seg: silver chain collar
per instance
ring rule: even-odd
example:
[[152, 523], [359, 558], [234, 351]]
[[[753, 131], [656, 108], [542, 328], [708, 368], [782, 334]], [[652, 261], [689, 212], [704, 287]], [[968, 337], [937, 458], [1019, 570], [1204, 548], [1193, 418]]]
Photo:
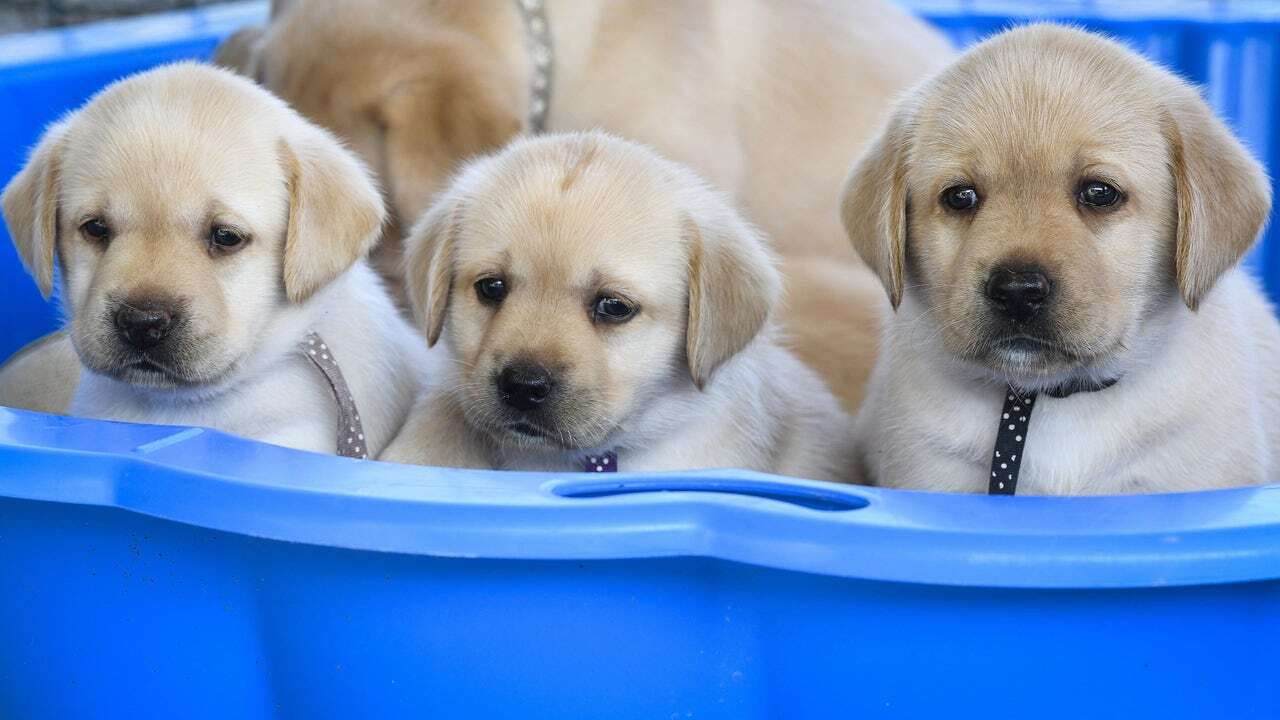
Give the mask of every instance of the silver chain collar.
[[545, 7], [544, 0], [516, 0], [524, 23], [526, 42], [533, 65], [533, 70], [528, 118], [528, 130], [534, 134], [545, 132], [552, 86], [553, 62], [553, 46]]

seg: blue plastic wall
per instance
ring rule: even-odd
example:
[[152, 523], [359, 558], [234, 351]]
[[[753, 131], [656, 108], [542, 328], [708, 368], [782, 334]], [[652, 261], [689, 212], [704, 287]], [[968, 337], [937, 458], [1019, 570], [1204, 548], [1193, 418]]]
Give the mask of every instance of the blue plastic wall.
[[[412, 468], [301, 453], [200, 430], [98, 422], [0, 409], [0, 719], [131, 718], [701, 718], [748, 720], [851, 717], [1280, 718], [1280, 485], [1181, 495], [1111, 498], [948, 496], [829, 485], [730, 471], [608, 478]], [[111, 80], [166, 60], [207, 55], [220, 35], [265, 15], [265, 4], [251, 4], [0, 39], [0, 182], [16, 171], [43, 126]], [[1209, 87], [1208, 97], [1273, 168], [1278, 5], [1206, 3], [1055, 2], [1042, 7], [1127, 38]], [[56, 312], [39, 298], [5, 238], [0, 238], [0, 357], [56, 325]], [[942, 2], [907, 2], [965, 43], [1039, 9], [1026, 3]], [[1274, 241], [1253, 260], [1276, 271]]]
[[92, 507], [60, 507], [55, 528], [41, 504], [0, 500], [0, 521], [19, 542], [0, 543], [0, 566], [22, 578], [15, 588], [0, 592], [0, 716], [25, 720], [180, 717], [188, 720], [351, 719], [355, 718], [823, 720], [841, 718], [960, 718], [1270, 720], [1280, 716], [1274, 671], [1280, 667], [1280, 583], [1081, 592], [998, 590], [838, 579], [692, 557], [620, 561], [505, 561], [415, 557], [270, 542]]
[[202, 431], [57, 418], [0, 410], [0, 717], [28, 720], [79, 718], [610, 718], [808, 719], [878, 717], [1265, 719], [1280, 717], [1280, 486], [1135, 498], [1026, 498], [942, 495], [839, 486], [732, 472], [613, 478], [433, 470], [300, 453]]

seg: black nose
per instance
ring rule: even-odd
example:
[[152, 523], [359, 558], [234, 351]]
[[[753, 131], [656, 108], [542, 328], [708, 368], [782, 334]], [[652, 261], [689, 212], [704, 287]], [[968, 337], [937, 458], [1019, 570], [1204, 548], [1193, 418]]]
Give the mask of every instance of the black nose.
[[999, 312], [1010, 319], [1021, 322], [1032, 319], [1049, 299], [1052, 288], [1050, 280], [1040, 268], [1019, 268], [999, 267], [992, 271], [987, 281], [985, 291], [988, 298]]
[[132, 302], [122, 303], [115, 316], [115, 323], [119, 336], [129, 345], [138, 349], [147, 349], [159, 344], [167, 336], [174, 325], [177, 316], [173, 306], [152, 302]]
[[516, 363], [506, 367], [497, 378], [497, 384], [501, 401], [510, 407], [523, 411], [530, 411], [538, 408], [546, 401], [554, 387], [554, 382], [549, 371], [541, 365], [533, 363]]

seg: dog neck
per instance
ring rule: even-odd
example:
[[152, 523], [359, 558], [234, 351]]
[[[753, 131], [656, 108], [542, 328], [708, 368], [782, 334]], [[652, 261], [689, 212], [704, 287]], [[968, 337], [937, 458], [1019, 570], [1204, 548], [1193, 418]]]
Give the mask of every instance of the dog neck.
[[1044, 394], [1057, 399], [1063, 399], [1080, 392], [1088, 393], [1104, 390], [1114, 385], [1119, 381], [1120, 377], [1109, 377], [1098, 380], [1090, 378], [1078, 379], [1073, 379], [1059, 385], [1043, 390]]
[[[1020, 391], [1010, 384], [1006, 389], [1000, 417], [997, 422], [997, 433], [992, 456], [988, 493], [992, 495], [1015, 495], [1023, 455], [1030, 428], [1030, 418], [1036, 406], [1037, 393]], [[1099, 381], [1073, 381], [1044, 390], [1044, 395], [1061, 400], [1079, 392], [1098, 392], [1114, 385], [1118, 379]]]
[[334, 398], [337, 413], [336, 428], [336, 453], [340, 456], [361, 459], [368, 459], [368, 448], [363, 426], [354, 396], [347, 383], [335, 353], [318, 333], [313, 330], [299, 344], [298, 351], [314, 365], [326, 383]]

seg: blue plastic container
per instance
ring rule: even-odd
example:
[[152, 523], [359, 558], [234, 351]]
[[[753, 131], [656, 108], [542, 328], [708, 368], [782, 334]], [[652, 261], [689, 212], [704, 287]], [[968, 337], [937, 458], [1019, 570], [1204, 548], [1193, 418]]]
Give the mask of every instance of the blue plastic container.
[[[1280, 486], [1164, 496], [1063, 499], [936, 495], [830, 485], [735, 472], [599, 477], [438, 470], [362, 462], [286, 450], [202, 430], [98, 422], [0, 409], [0, 719], [83, 718], [692, 718], [1015, 717], [1280, 718]], [[163, 61], [206, 55], [225, 31], [266, 14], [254, 4], [0, 39], [0, 181], [15, 171], [43, 125], [112, 79]], [[1056, 3], [1054, 7], [1126, 37], [1210, 84], [1209, 95], [1261, 156], [1273, 162], [1276, 26], [1255, 3], [1248, 16], [1214, 3], [1178, 4], [1179, 18], [1098, 17], [1109, 5]], [[3, 238], [0, 242], [0, 358], [57, 323]], [[914, 3], [962, 41], [1002, 27], [1024, 4]], [[1278, 266], [1274, 243], [1254, 258], [1274, 270]]]

